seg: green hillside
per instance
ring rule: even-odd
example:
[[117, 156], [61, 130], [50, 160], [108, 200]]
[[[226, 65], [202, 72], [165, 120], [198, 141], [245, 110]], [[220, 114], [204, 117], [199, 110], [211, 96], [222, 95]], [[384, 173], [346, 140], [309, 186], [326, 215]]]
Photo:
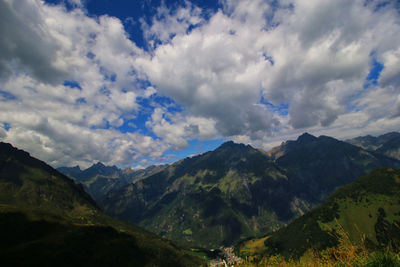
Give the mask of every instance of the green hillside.
[[[328, 247], [332, 247], [338, 244], [338, 239], [341, 233], [346, 233], [352, 243], [364, 243], [360, 245], [374, 250], [389, 247], [396, 251], [400, 251], [400, 170], [390, 169], [377, 169], [368, 174], [361, 177], [354, 182], [341, 188], [322, 204], [303, 216], [295, 220], [287, 226], [280, 229], [264, 239], [264, 245], [259, 245], [256, 240], [247, 241], [240, 244], [242, 255], [273, 255], [278, 254], [288, 258], [297, 258], [303, 255], [309, 249], [320, 251]], [[256, 248], [251, 251], [251, 244], [257, 244]]]
[[189, 256], [187, 252], [173, 243], [162, 239], [135, 226], [115, 220], [102, 213], [88, 194], [78, 185], [43, 162], [32, 157], [26, 152], [17, 149], [6, 143], [0, 143], [0, 257], [2, 266], [92, 266], [96, 265], [105, 266], [200, 266], [203, 262], [198, 258]]

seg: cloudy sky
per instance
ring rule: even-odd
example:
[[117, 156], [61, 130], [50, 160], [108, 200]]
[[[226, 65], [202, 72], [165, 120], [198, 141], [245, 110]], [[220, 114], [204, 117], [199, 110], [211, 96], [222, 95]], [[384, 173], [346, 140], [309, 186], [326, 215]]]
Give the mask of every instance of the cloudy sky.
[[50, 1], [28, 0], [0, 0], [0, 140], [8, 142], [57, 167], [78, 165], [85, 167], [99, 161], [124, 167], [136, 167], [177, 160], [183, 157], [213, 149], [228, 139], [266, 149], [306, 132], [316, 135], [328, 135], [342, 139], [369, 134], [375, 135], [400, 130], [400, 3], [395, 0], [222, 0], [173, 1], [147, 0], [130, 1], [118, 0], [54, 0]]

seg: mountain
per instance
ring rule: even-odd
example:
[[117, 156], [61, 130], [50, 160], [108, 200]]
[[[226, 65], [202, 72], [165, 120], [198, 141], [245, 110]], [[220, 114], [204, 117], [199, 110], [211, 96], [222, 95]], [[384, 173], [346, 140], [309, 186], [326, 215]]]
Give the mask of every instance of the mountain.
[[198, 266], [202, 264], [201, 260], [195, 257], [189, 256], [187, 252], [169, 241], [164, 240], [137, 227], [113, 219], [104, 214], [97, 206], [93, 199], [80, 186], [45, 163], [32, 157], [27, 152], [14, 148], [11, 144], [0, 143], [0, 257], [4, 266], [52, 266], [56, 265], [65, 266], [92, 266], [96, 265], [105, 266], [125, 265], [138, 266]]
[[120, 177], [120, 173], [121, 173], [120, 169], [115, 166], [105, 166], [103, 163], [99, 162], [95, 164], [94, 164], [90, 167], [82, 171], [77, 171], [81, 169], [78, 166], [70, 168], [62, 167], [58, 169], [61, 173], [63, 171], [75, 178], [78, 182], [84, 183], [88, 181], [92, 178], [98, 176], [100, 176], [112, 178], [116, 178]]
[[79, 166], [73, 167], [63, 167], [57, 168], [58, 171], [64, 174], [78, 182], [82, 184], [86, 191], [97, 201], [103, 198], [107, 193], [111, 191], [119, 188], [129, 183], [126, 177], [120, 169], [115, 166], [106, 166], [99, 162], [84, 170], [80, 170]]
[[[100, 211], [97, 205], [87, 193], [83, 190], [82, 186], [77, 185], [70, 179], [62, 175], [51, 167], [43, 162], [33, 158], [25, 151], [19, 150], [6, 143], [0, 143], [0, 203], [4, 205], [9, 205], [25, 207], [30, 207], [48, 210], [64, 218], [74, 222], [81, 222], [80, 218], [82, 214], [96, 216]], [[90, 220], [88, 216], [85, 216], [85, 220], [81, 223], [88, 223]]]
[[392, 132], [376, 137], [369, 135], [346, 140], [349, 143], [363, 148], [367, 150], [374, 151], [385, 155], [389, 157], [395, 158], [400, 160], [400, 133], [396, 132]]
[[[223, 244], [229, 244], [242, 236], [272, 228], [276, 229], [282, 225], [274, 210], [281, 211], [279, 202], [265, 201], [263, 199], [274, 198], [276, 192], [286, 191], [285, 175], [259, 151], [249, 146], [227, 142], [214, 151], [193, 157], [184, 159], [169, 166], [160, 172], [110, 193], [101, 203], [106, 212], [121, 219], [138, 223], [148, 229], [164, 236], [187, 244], [214, 247]], [[261, 184], [269, 184], [270, 192], [261, 198], [256, 196]], [[259, 217], [259, 221], [252, 219], [255, 213]]]
[[299, 138], [295, 141], [291, 140], [284, 142], [279, 146], [275, 147], [265, 153], [269, 156], [270, 160], [276, 160], [287, 153], [303, 145], [305, 145], [312, 142], [317, 140], [317, 137], [314, 136], [308, 133], [305, 133], [298, 137]]
[[99, 162], [84, 170], [81, 170], [79, 166], [71, 167], [59, 167], [57, 170], [78, 182], [82, 184], [87, 192], [98, 202], [110, 192], [120, 188], [138, 179], [141, 179], [145, 177], [161, 170], [166, 166], [164, 165], [151, 166], [145, 169], [137, 170], [129, 169], [122, 170], [115, 166], [106, 166], [100, 162]]
[[146, 168], [142, 169], [136, 169], [128, 168], [124, 170], [123, 169], [123, 174], [124, 174], [126, 178], [129, 182], [130, 183], [137, 180], [140, 180], [158, 172], [159, 172], [168, 166], [169, 165], [163, 164], [161, 165], [152, 165]]
[[[74, 180], [78, 179], [75, 177], [79, 177], [82, 172], [82, 171], [79, 166], [74, 166], [76, 167], [60, 167], [56, 169], [56, 170], [65, 175], [74, 179]], [[73, 178], [74, 177], [76, 178]]]
[[340, 186], [350, 183], [360, 176], [377, 168], [390, 167], [399, 167], [399, 161], [385, 156], [375, 152], [365, 150], [342, 141], [326, 136], [315, 137], [306, 133], [299, 137], [296, 141], [289, 141], [283, 144], [280, 149], [285, 152], [274, 161], [279, 167], [287, 170], [288, 175], [292, 178], [293, 186], [301, 193], [299, 197], [314, 203], [319, 203], [324, 200], [336, 190]]
[[188, 245], [196, 245], [213, 248], [223, 245], [231, 245], [241, 238], [258, 235], [278, 229], [322, 202], [339, 187], [376, 168], [389, 167], [400, 167], [400, 162], [374, 152], [370, 152], [327, 136], [315, 137], [305, 133], [295, 141], [284, 142], [276, 151], [283, 151], [279, 157], [269, 157], [263, 152], [248, 145], [226, 142], [215, 150], [176, 162], [159, 172], [109, 193], [100, 203], [101, 207], [112, 216], [139, 224], [149, 230], [170, 239], [179, 241]]
[[249, 244], [253, 244], [258, 249], [253, 249], [251, 254], [272, 255], [279, 254], [287, 258], [297, 258], [304, 254], [308, 249], [320, 250], [337, 245], [341, 234], [345, 233], [353, 243], [363, 242], [366, 247], [373, 249], [390, 247], [398, 252], [400, 245], [400, 170], [392, 169], [377, 169], [338, 190], [322, 204], [274, 233], [261, 239], [251, 240], [241, 244], [241, 254], [249, 256]]

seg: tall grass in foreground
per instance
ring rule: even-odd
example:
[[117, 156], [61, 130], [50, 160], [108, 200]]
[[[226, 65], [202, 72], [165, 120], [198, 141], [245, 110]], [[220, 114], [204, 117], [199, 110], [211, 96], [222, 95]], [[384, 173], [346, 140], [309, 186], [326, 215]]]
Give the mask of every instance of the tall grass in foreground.
[[400, 267], [400, 254], [393, 251], [389, 248], [378, 251], [372, 251], [372, 252], [365, 247], [365, 239], [362, 237], [358, 245], [352, 242], [348, 234], [342, 228], [338, 228], [338, 235], [339, 237], [337, 246], [332, 248], [328, 248], [322, 251], [318, 251], [308, 250], [301, 258], [296, 260], [290, 259], [286, 259], [279, 255], [266, 257], [256, 260], [246, 260], [240, 265], [235, 265], [240, 267], [261, 266], [266, 267], [270, 266], [285, 267], [293, 266], [296, 267]]

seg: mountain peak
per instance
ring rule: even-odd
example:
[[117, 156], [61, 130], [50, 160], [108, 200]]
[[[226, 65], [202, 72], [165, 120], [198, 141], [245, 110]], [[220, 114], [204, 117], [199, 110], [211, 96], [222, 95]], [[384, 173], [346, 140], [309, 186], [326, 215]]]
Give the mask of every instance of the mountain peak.
[[317, 140], [317, 137], [314, 136], [306, 132], [304, 133], [298, 137], [297, 142], [303, 143], [307, 143]]
[[103, 163], [99, 162], [97, 162], [97, 163], [92, 165], [92, 167], [106, 167]]
[[232, 148], [242, 148], [251, 147], [248, 145], [246, 145], [242, 143], [236, 143], [233, 141], [228, 141], [224, 143], [217, 148], [217, 150], [221, 149]]
[[227, 141], [223, 143], [220, 147], [230, 147], [236, 145], [236, 143], [231, 140], [229, 141]]
[[81, 166], [77, 165], [73, 167], [71, 167], [72, 170], [81, 171], [80, 167]]

